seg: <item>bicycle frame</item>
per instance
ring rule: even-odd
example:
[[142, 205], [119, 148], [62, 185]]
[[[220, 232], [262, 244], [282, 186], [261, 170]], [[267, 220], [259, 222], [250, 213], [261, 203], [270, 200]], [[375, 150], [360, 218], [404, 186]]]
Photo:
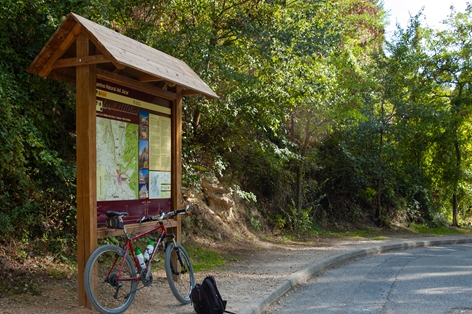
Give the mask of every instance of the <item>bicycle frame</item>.
[[[128, 234], [126, 230], [126, 226], [124, 226], [124, 232], [126, 236], [126, 241], [123, 247], [123, 259], [122, 259], [119, 271], [117, 274], [116, 281], [137, 281], [142, 280], [142, 277], [145, 273], [147, 277], [152, 269], [151, 265], [155, 255], [159, 249], [159, 245], [160, 246], [164, 238], [170, 237], [174, 240], [174, 234], [168, 234], [163, 222], [159, 222], [156, 226], [148, 230], [138, 234], [131, 237]], [[147, 264], [145, 269], [140, 269], [140, 265], [136, 255], [133, 243], [135, 240], [145, 236], [158, 230], [162, 230], [158, 237], [152, 253]], [[136, 268], [138, 271], [139, 276], [134, 278], [128, 277], [121, 277], [121, 274], [126, 258], [127, 253], [131, 255], [134, 261]], [[111, 267], [110, 270], [105, 279], [107, 281], [115, 266], [118, 259], [117, 257]]]

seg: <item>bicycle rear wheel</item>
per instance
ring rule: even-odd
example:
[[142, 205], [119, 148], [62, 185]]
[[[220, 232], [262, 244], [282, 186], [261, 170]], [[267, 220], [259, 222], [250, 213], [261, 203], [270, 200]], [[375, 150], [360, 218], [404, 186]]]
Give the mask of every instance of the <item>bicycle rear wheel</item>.
[[184, 304], [188, 304], [191, 302], [190, 297], [190, 293], [195, 284], [193, 268], [188, 254], [181, 244], [170, 242], [167, 246], [165, 254], [165, 261], [166, 277], [172, 292], [178, 301]]
[[121, 278], [136, 278], [136, 271], [134, 263], [130, 256], [123, 257], [123, 248], [113, 245], [105, 245], [96, 249], [90, 256], [86, 264], [84, 272], [84, 284], [86, 293], [88, 298], [94, 307], [100, 312], [114, 314], [122, 313], [129, 308], [135, 297], [137, 284], [137, 281], [121, 281], [117, 280], [118, 273]]

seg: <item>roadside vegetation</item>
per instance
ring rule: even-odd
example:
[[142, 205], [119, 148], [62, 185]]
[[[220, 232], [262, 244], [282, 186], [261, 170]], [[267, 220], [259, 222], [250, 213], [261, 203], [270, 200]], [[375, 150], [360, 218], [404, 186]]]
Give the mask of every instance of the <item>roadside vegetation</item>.
[[[51, 277], [64, 276], [73, 267], [76, 245], [75, 86], [29, 74], [25, 71], [67, 14], [73, 12], [185, 61], [220, 97], [219, 101], [189, 96], [183, 102], [183, 187], [186, 195], [201, 195], [201, 201], [206, 201], [200, 185], [202, 177], [215, 177], [246, 205], [242, 216], [248, 229], [262, 238], [291, 241], [326, 236], [384, 238], [384, 231], [399, 225], [413, 232], [435, 235], [468, 232], [472, 211], [472, 141], [472, 6], [464, 12], [446, 11], [442, 30], [429, 29], [419, 11], [405, 29], [398, 28], [392, 38], [385, 38], [386, 14], [380, 0], [321, 0], [307, 1], [251, 0], [247, 1], [80, 0], [4, 0], [0, 6], [0, 165], [0, 295], [25, 291], [36, 293], [27, 276], [10, 286], [9, 271], [27, 263], [36, 270], [47, 268]], [[204, 244], [185, 239], [197, 268], [218, 266], [237, 256], [217, 254]]]

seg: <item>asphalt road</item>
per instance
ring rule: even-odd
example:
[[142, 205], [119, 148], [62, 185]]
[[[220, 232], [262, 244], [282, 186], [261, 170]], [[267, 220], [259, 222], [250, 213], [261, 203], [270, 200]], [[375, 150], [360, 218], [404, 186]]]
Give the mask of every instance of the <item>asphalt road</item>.
[[289, 314], [302, 313], [472, 313], [472, 244], [462, 244], [449, 246], [431, 247], [387, 253], [363, 258], [329, 270], [299, 286], [273, 304], [265, 313]]

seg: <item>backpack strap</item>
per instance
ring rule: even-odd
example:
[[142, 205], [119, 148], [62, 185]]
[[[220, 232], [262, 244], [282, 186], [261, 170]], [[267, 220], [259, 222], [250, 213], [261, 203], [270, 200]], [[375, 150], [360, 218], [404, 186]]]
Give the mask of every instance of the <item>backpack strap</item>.
[[[218, 297], [222, 300], [223, 300], [221, 296], [217, 287], [215, 278], [212, 276], [207, 276], [210, 277], [215, 289], [215, 291]], [[224, 310], [224, 313], [232, 314], [236, 314], [236, 313], [226, 310]], [[226, 303], [225, 299], [223, 302]]]
[[222, 300], [223, 300], [220, 294], [216, 284], [216, 280], [215, 280], [214, 276], [207, 276], [210, 278], [215, 289], [215, 291], [218, 297]]

